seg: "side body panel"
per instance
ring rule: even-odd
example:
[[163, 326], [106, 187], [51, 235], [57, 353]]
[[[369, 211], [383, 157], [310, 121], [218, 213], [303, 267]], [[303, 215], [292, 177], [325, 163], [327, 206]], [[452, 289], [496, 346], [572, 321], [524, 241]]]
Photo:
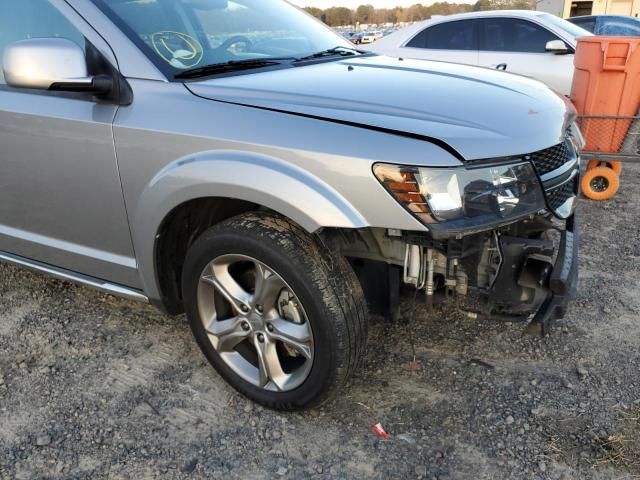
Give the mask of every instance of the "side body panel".
[[110, 105], [100, 105], [91, 101], [2, 89], [0, 93], [0, 142], [3, 146], [0, 155], [0, 250], [133, 287], [138, 283], [136, 267], [116, 162], [111, 125], [117, 107]]
[[363, 228], [369, 226], [423, 231], [423, 226], [387, 193], [371, 173], [374, 162], [387, 162], [449, 166], [460, 165], [457, 160], [439, 147], [426, 142], [290, 115], [206, 100], [193, 95], [182, 84], [137, 80], [130, 80], [135, 100], [132, 105], [119, 109], [114, 128], [118, 158], [137, 256], [145, 291], [153, 301], [159, 298], [155, 277], [154, 250], [155, 239], [163, 218], [184, 201], [204, 197], [225, 197], [251, 201], [282, 213], [312, 232], [323, 227]]
[[394, 56], [402, 57], [404, 56], [415, 59], [440, 61], [470, 65], [478, 65], [479, 58], [479, 54], [478, 50], [445, 50], [407, 47], [403, 47], [394, 52]]
[[[113, 141], [112, 122], [117, 110], [117, 105], [98, 102], [86, 95], [24, 90], [1, 86], [0, 94], [0, 178], [0, 250], [46, 264], [134, 288], [140, 285], [124, 202]], [[117, 62], [111, 49], [104, 39], [63, 0], [51, 0], [52, 5], [116, 67]]]

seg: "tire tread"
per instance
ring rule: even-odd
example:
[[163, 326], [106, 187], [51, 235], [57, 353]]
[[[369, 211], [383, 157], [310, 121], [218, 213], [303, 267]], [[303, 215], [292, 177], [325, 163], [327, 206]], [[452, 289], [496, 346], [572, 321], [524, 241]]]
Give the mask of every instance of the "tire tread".
[[276, 243], [296, 267], [303, 268], [322, 293], [324, 303], [329, 313], [337, 342], [336, 348], [338, 363], [335, 373], [328, 381], [325, 390], [315, 398], [303, 405], [290, 402], [276, 401], [268, 402], [254, 397], [248, 392], [242, 392], [254, 400], [268, 407], [281, 410], [295, 410], [320, 404], [332, 398], [345, 384], [360, 365], [366, 349], [368, 330], [368, 309], [360, 283], [346, 258], [336, 254], [316, 235], [310, 234], [298, 225], [279, 215], [271, 212], [252, 212], [242, 214], [227, 220], [207, 230], [197, 239], [195, 243], [209, 243], [222, 232], [256, 236], [266, 242]]

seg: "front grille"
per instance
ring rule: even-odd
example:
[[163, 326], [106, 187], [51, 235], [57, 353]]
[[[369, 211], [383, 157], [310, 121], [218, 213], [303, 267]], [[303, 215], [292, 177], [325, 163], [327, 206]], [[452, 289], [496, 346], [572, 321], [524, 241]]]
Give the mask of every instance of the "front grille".
[[[545, 178], [543, 185], [545, 193], [548, 209], [563, 218], [570, 214], [570, 210], [560, 208], [570, 199], [577, 196], [578, 188], [578, 177], [576, 176], [570, 180], [554, 188], [550, 188], [549, 185], [557, 184], [563, 176], [575, 175], [575, 171], [578, 167], [577, 161], [572, 170], [563, 172], [552, 178]], [[527, 158], [531, 160], [537, 172], [541, 177], [560, 168], [565, 164], [577, 158], [575, 150], [570, 140], [565, 140], [564, 142], [543, 150], [528, 155]]]
[[528, 157], [533, 163], [539, 175], [542, 176], [560, 167], [572, 158], [572, 153], [569, 146], [570, 142], [566, 141], [551, 147], [528, 155]]
[[554, 211], [556, 211], [569, 199], [577, 195], [578, 178], [575, 178], [570, 181], [553, 190], [546, 192], [547, 201], [548, 207]]

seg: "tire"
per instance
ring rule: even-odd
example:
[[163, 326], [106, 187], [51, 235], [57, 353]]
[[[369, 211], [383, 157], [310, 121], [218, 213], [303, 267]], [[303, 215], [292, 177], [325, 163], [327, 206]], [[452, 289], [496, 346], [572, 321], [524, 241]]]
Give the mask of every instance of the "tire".
[[587, 171], [582, 178], [581, 183], [581, 188], [585, 196], [590, 199], [598, 201], [607, 200], [613, 197], [619, 189], [620, 184], [619, 177], [610, 167], [599, 166]]
[[[317, 405], [330, 398], [341, 388], [359, 365], [366, 348], [368, 321], [368, 313], [364, 296], [356, 275], [345, 258], [331, 253], [320, 240], [281, 216], [271, 213], [247, 213], [230, 219], [206, 230], [189, 249], [183, 270], [182, 285], [186, 312], [193, 333], [204, 355], [223, 378], [239, 392], [265, 407], [281, 410], [296, 410]], [[222, 294], [230, 291], [229, 298], [240, 299], [233, 304]], [[272, 361], [260, 362], [261, 357]]]
[[603, 161], [595, 159], [589, 161], [587, 165], [587, 170], [590, 170], [600, 166], [607, 167], [611, 168], [619, 177], [622, 171], [622, 162], [618, 161]]

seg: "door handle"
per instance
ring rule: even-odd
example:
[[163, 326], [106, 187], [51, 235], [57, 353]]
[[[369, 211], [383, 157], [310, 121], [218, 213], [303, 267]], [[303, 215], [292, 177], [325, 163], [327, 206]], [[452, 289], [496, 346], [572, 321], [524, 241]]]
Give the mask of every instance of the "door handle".
[[507, 70], [507, 63], [499, 63], [501, 64], [493, 65], [492, 66], [498, 70], [505, 71]]

